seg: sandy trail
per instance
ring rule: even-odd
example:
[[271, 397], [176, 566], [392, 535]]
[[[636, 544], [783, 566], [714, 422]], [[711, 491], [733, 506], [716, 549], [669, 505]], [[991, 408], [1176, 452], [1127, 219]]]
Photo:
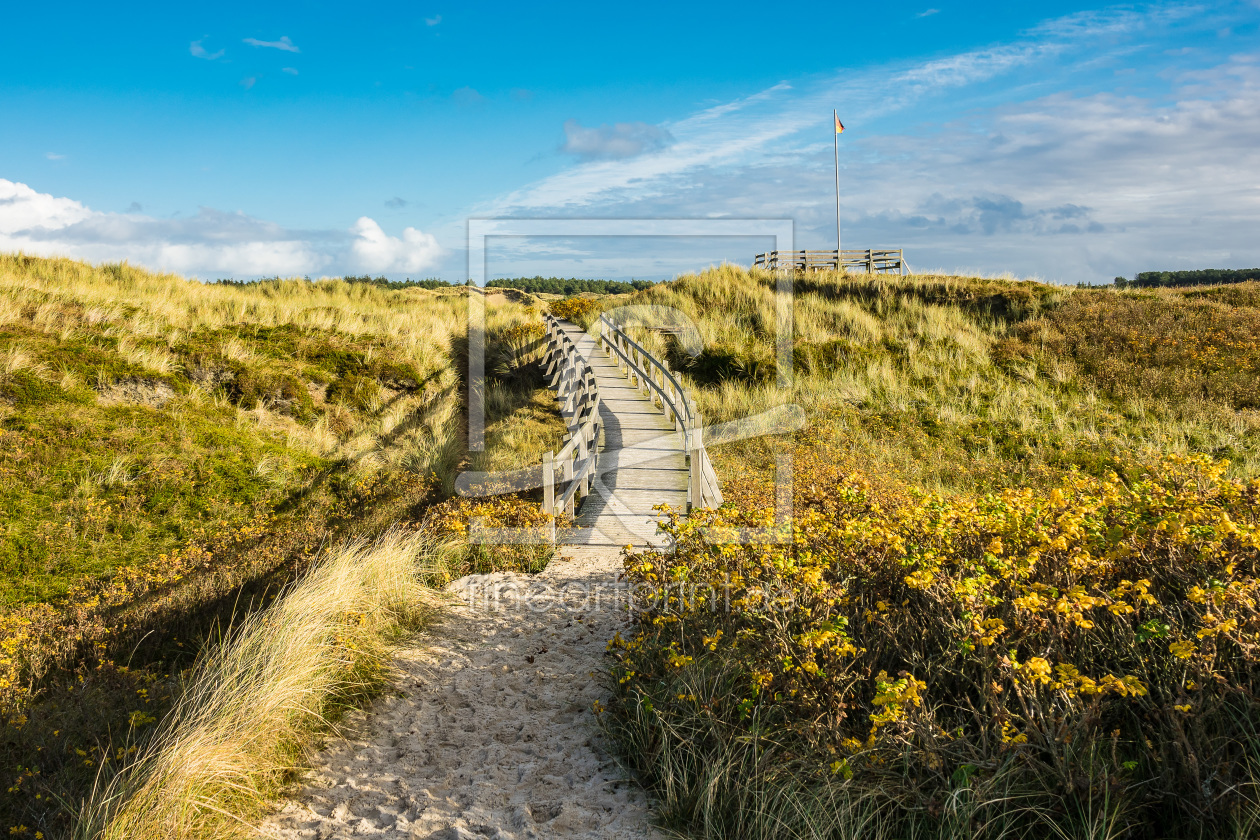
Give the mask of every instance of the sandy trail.
[[438, 840], [554, 838], [656, 838], [645, 796], [615, 766], [598, 730], [591, 705], [603, 694], [592, 672], [599, 672], [607, 640], [625, 627], [626, 613], [615, 582], [620, 565], [617, 549], [571, 549], [572, 559], [556, 559], [538, 576], [506, 574], [468, 576], [451, 585], [462, 601], [420, 645], [399, 655], [398, 695], [387, 696], [349, 721], [347, 736], [330, 744], [316, 758], [302, 790], [263, 825], [264, 836], [284, 838], [335, 838], [368, 836]]

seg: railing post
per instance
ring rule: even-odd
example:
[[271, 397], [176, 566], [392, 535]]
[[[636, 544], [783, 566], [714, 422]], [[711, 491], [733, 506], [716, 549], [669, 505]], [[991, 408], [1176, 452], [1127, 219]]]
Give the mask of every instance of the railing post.
[[688, 454], [689, 468], [689, 497], [690, 509], [697, 509], [703, 507], [703, 467], [701, 454], [703, 450], [703, 432], [699, 422], [693, 422], [692, 431]]
[[[663, 395], [665, 380], [663, 369], [663, 363], [652, 366], [655, 373], [654, 380], [660, 389], [662, 394], [662, 412], [668, 417], [668, 405], [666, 400]], [[655, 398], [652, 396], [653, 402]]]
[[[577, 463], [581, 464], [585, 459], [588, 453], [586, 434], [579, 429], [577, 436], [577, 444], [576, 449], [577, 459]], [[587, 494], [587, 487], [585, 473], [585, 469], [582, 467], [582, 474], [579, 480], [579, 484], [580, 490], [574, 496], [575, 500], [579, 493], [584, 496]]]
[[575, 381], [577, 377], [577, 366], [572, 352], [566, 352], [566, 367], [565, 384], [566, 388], [565, 401], [562, 410], [562, 414], [566, 413], [571, 416], [573, 411], [575, 401], [576, 391]]
[[593, 422], [588, 428], [587, 452], [590, 463], [588, 467], [585, 483], [585, 491], [586, 495], [590, 495], [593, 491], [594, 480], [596, 476], [598, 443], [596, 427]]
[[544, 500], [543, 505], [543, 511], [546, 515], [554, 517], [555, 511], [555, 492], [554, 483], [555, 479], [554, 452], [549, 451], [544, 454], [542, 468], [542, 479]]
[[[668, 391], [672, 393], [672, 387], [667, 376], [669, 372], [667, 361], [661, 360], [661, 386], [663, 392]], [[672, 405], [670, 400], [663, 398], [663, 410], [667, 419], [672, 420], [676, 417], [677, 413]]]
[[572, 484], [574, 472], [572, 457], [565, 459], [562, 466], [562, 474], [564, 481], [564, 491], [567, 496], [567, 501], [565, 505], [565, 511], [568, 516], [573, 516], [574, 512], [574, 502], [576, 493], [569, 494]]

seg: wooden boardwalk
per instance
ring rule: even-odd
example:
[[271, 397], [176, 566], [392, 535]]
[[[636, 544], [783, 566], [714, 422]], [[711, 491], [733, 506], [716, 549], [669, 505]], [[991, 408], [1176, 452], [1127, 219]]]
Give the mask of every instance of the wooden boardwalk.
[[583, 500], [576, 516], [576, 529], [559, 533], [559, 542], [568, 546], [613, 547], [663, 545], [664, 539], [655, 530], [662, 513], [652, 510], [656, 504], [667, 504], [675, 510], [686, 511], [689, 473], [683, 436], [651, 400], [633, 386], [601, 346], [577, 325], [561, 321], [562, 328], [591, 366], [599, 388], [601, 429], [598, 469], [591, 494]]

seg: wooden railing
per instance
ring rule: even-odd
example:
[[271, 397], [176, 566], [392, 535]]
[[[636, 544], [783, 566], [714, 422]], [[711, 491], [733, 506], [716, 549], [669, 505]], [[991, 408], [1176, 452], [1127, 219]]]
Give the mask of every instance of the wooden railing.
[[562, 413], [569, 429], [568, 440], [557, 453], [548, 452], [544, 457], [542, 471], [543, 513], [555, 516], [565, 513], [572, 517], [578, 499], [590, 494], [597, 468], [600, 425], [599, 416], [599, 395], [595, 376], [588, 362], [550, 313], [545, 313], [547, 348], [543, 363], [549, 386], [556, 390]]
[[773, 251], [755, 256], [753, 267], [771, 270], [781, 269], [807, 272], [824, 270], [855, 269], [870, 273], [904, 273], [908, 271], [902, 249], [888, 249], [842, 250], [841, 259], [837, 259], [837, 250], [827, 250]]
[[601, 343], [633, 385], [659, 400], [662, 412], [675, 424], [675, 431], [682, 433], [689, 467], [688, 504], [690, 508], [721, 506], [722, 498], [717, 477], [703, 442], [703, 424], [695, 403], [666, 364], [653, 356], [606, 315], [600, 315]]

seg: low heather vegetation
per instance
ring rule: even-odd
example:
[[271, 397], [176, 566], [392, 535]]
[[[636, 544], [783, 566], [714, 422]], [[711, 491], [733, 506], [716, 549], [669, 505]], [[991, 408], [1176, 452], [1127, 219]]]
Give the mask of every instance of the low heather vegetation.
[[[1260, 417], [1254, 398], [1260, 316], [1253, 284], [1211, 289], [1118, 292], [966, 278], [811, 275], [794, 283], [791, 387], [781, 389], [776, 366], [775, 277], [724, 267], [645, 291], [630, 302], [672, 306], [696, 324], [705, 348], [694, 357], [672, 335], [640, 334], [689, 381], [706, 418], [729, 421], [789, 401], [805, 407], [809, 424], [792, 436], [726, 443], [712, 449], [727, 499], [725, 507], [669, 526], [677, 544], [669, 554], [626, 557], [642, 608], [634, 631], [613, 643], [612, 703], [604, 718], [630, 763], [660, 798], [666, 824], [699, 837], [1251, 837], [1260, 823], [1257, 731], [1260, 625]], [[792, 458], [794, 519], [789, 527], [773, 517], [775, 456]], [[751, 544], [735, 544], [733, 533], [761, 528]]]
[[[0, 255], [0, 721], [6, 736], [0, 744], [0, 828], [57, 836], [90, 791], [124, 768], [188, 689], [184, 673], [203, 649], [273, 598], [332, 544], [375, 536], [397, 521], [413, 529], [441, 522], [440, 542], [459, 537], [467, 511], [439, 512], [468, 456], [464, 423], [467, 289], [379, 288], [376, 284], [289, 280], [207, 285], [118, 265], [94, 267], [69, 261]], [[487, 307], [488, 350], [496, 361], [489, 384], [487, 463], [512, 462], [510, 447], [553, 448], [564, 432], [552, 402], [541, 402], [536, 350], [528, 336], [539, 316], [531, 306], [504, 299]], [[482, 553], [463, 544], [422, 575], [425, 582], [442, 583], [472, 567], [537, 565], [536, 552]], [[519, 499], [497, 502], [496, 515], [510, 517], [531, 506]]]
[[[0, 815], [15, 836], [77, 831], [81, 837], [245, 836], [247, 822], [291, 777], [315, 737], [383, 683], [391, 645], [430, 614], [423, 589], [472, 571], [542, 568], [546, 547], [467, 545], [469, 519], [519, 527], [543, 525], [535, 497], [450, 498], [456, 473], [527, 468], [565, 434], [540, 373], [539, 294], [565, 294], [550, 310], [590, 328], [601, 311], [628, 305], [667, 306], [699, 331], [699, 351], [675, 330], [638, 329], [638, 337], [681, 375], [709, 421], [731, 421], [791, 402], [804, 408], [807, 426], [791, 435], [709, 442], [728, 504], [669, 524], [672, 551], [625, 558], [640, 608], [636, 625], [610, 644], [610, 703], [602, 718], [673, 828], [698, 837], [1252, 837], [1260, 825], [1259, 721], [1260, 660], [1260, 284], [1116, 291], [959, 277], [796, 276], [790, 309], [776, 295], [777, 277], [725, 267], [601, 299], [589, 288], [511, 286], [486, 297], [486, 451], [465, 451], [466, 287], [359, 279], [202, 285], [127, 267], [0, 257], [0, 713], [6, 733]], [[789, 497], [795, 514], [788, 525], [773, 511]], [[773, 480], [791, 464], [790, 498]], [[791, 312], [790, 342], [779, 348], [779, 326]]]

